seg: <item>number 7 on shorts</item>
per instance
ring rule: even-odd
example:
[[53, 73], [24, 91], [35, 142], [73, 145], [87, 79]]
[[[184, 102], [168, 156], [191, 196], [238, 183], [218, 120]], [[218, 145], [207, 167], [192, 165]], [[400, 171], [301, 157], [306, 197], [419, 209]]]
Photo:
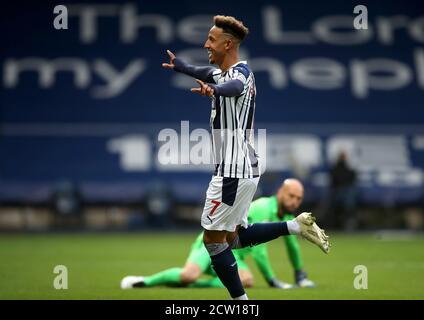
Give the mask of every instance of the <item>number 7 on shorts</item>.
[[211, 200], [211, 201], [214, 205], [209, 214], [209, 216], [212, 216], [218, 207], [218, 206], [222, 203], [216, 200]]

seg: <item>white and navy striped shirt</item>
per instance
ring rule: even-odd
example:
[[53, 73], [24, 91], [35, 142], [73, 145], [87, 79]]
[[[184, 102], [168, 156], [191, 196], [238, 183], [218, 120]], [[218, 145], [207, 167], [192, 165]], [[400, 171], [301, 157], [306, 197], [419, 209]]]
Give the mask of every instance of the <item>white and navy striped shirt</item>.
[[212, 99], [212, 108], [210, 125], [212, 132], [212, 151], [214, 159], [215, 169], [214, 175], [219, 176], [233, 178], [254, 178], [260, 175], [259, 159], [254, 149], [253, 134], [256, 89], [254, 76], [245, 60], [232, 65], [228, 70], [224, 72], [219, 69], [214, 70], [212, 76], [214, 82], [218, 85], [222, 84], [228, 81], [236, 79], [242, 82], [243, 86], [243, 90], [240, 95], [230, 97], [215, 95]]

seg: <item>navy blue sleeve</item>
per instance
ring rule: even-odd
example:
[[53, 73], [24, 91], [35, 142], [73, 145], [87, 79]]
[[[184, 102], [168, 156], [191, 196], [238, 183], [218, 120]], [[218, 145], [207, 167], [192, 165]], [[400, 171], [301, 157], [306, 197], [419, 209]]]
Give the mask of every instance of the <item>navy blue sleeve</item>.
[[201, 80], [208, 83], [214, 83], [213, 77], [212, 75], [215, 69], [215, 68], [207, 66], [208, 67], [199, 67], [191, 65], [187, 63], [183, 60], [179, 58], [175, 58], [174, 61], [174, 69], [175, 71], [183, 73], [190, 76]]
[[240, 96], [244, 89], [244, 85], [241, 80], [235, 79], [234, 79], [218, 85], [211, 84], [207, 84], [214, 89], [214, 95], [218, 95], [228, 97]]

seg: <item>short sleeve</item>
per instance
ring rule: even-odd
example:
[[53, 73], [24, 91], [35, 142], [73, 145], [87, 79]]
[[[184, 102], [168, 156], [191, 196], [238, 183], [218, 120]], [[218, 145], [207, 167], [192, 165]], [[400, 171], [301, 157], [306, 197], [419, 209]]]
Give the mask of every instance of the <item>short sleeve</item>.
[[247, 67], [242, 64], [240, 64], [233, 68], [232, 79], [236, 79], [241, 81], [244, 84], [246, 84], [247, 80], [249, 77], [250, 71]]
[[219, 69], [217, 69], [213, 71], [212, 76], [213, 81], [217, 84], [218, 82], [218, 80], [220, 76], [222, 73], [223, 72]]

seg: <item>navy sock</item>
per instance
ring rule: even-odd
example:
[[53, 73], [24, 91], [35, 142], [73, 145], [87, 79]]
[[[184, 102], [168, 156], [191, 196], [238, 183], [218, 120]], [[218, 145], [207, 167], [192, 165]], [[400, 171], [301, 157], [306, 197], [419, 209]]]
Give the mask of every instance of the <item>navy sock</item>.
[[238, 232], [238, 240], [241, 248], [249, 246], [253, 246], [270, 241], [284, 235], [289, 235], [289, 233], [286, 222], [271, 222], [269, 223], [257, 223], [249, 225], [248, 228], [240, 228]]
[[238, 270], [236, 261], [230, 247], [228, 247], [223, 251], [216, 255], [212, 255], [211, 260], [213, 268], [221, 281], [229, 292], [232, 298], [241, 297], [245, 292], [238, 274]]

